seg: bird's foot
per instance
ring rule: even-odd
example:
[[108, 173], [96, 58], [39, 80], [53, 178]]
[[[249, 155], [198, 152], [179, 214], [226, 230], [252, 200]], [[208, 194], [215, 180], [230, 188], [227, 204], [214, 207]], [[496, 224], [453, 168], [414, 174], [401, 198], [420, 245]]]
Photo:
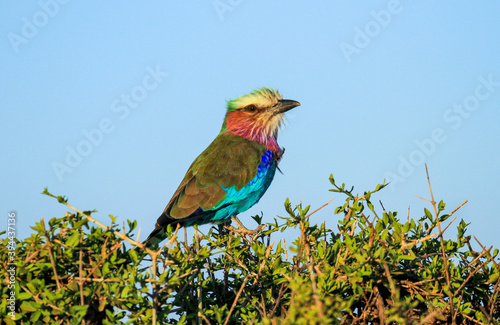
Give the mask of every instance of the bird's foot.
[[228, 230], [241, 236], [245, 236], [246, 235], [250, 236], [253, 240], [260, 234], [265, 227], [265, 225], [259, 225], [256, 229], [252, 230], [247, 229], [237, 217], [232, 217], [232, 220], [237, 224], [238, 228], [236, 228], [230, 225], [226, 225], [223, 227]]

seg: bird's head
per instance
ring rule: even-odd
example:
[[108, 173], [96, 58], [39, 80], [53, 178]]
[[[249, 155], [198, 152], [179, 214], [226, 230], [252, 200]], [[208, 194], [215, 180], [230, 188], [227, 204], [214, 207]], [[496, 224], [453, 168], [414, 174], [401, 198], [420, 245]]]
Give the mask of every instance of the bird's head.
[[221, 132], [238, 135], [251, 140], [260, 142], [265, 145], [268, 149], [278, 153], [282, 150], [277, 143], [277, 136], [279, 128], [283, 120], [283, 114], [287, 111], [301, 104], [298, 101], [283, 99], [279, 91], [268, 88], [260, 88], [248, 94], [227, 102], [227, 111]]

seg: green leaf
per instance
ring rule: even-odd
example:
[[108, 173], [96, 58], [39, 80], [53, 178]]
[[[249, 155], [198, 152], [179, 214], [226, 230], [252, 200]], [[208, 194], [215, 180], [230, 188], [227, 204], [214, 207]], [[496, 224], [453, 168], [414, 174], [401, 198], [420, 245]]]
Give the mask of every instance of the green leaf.
[[23, 301], [21, 304], [20, 309], [24, 312], [33, 312], [38, 310], [41, 306], [40, 304], [33, 301]]
[[500, 275], [500, 273], [494, 273], [490, 275], [488, 279], [488, 283], [492, 283], [490, 284], [496, 283], [496, 282], [498, 279]]
[[433, 219], [432, 213], [426, 208], [424, 208], [425, 217], [428, 219], [432, 221]]
[[80, 233], [76, 232], [74, 232], [68, 239], [66, 242], [67, 245], [71, 247], [75, 247], [78, 243], [80, 238]]
[[378, 184], [375, 189], [374, 192], [377, 192], [384, 188], [389, 184], [387, 182], [386, 184], [384, 180], [384, 184]]
[[443, 201], [442, 199], [438, 204], [438, 213], [444, 210], [446, 205]]
[[405, 260], [413, 260], [417, 257], [410, 255], [399, 255], [398, 257], [398, 261]]
[[32, 294], [27, 292], [22, 292], [17, 295], [17, 299], [21, 301], [29, 299], [32, 297]]

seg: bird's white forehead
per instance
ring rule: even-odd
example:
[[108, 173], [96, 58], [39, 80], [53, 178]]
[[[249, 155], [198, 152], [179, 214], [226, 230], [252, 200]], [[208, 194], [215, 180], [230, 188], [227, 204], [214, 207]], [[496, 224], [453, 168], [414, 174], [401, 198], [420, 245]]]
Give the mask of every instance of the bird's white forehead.
[[250, 105], [254, 105], [261, 108], [274, 106], [279, 102], [277, 101], [282, 99], [281, 94], [276, 90], [268, 88], [261, 88], [249, 94], [240, 97], [232, 101], [232, 104], [236, 107], [234, 108], [239, 108], [244, 107]]

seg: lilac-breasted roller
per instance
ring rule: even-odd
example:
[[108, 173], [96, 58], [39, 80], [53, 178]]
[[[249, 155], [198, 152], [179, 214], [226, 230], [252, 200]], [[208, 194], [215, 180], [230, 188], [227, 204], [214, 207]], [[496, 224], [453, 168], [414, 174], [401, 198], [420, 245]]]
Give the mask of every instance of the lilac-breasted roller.
[[144, 243], [149, 247], [162, 241], [166, 237], [164, 231], [169, 224], [185, 226], [208, 223], [221, 224], [247, 210], [258, 202], [270, 185], [274, 177], [277, 166], [284, 151], [277, 143], [277, 135], [285, 112], [301, 104], [297, 101], [284, 99], [278, 91], [268, 88], [260, 88], [248, 94], [227, 102], [227, 110], [220, 133], [214, 140], [192, 163], [178, 188], [156, 223], [155, 229]]

